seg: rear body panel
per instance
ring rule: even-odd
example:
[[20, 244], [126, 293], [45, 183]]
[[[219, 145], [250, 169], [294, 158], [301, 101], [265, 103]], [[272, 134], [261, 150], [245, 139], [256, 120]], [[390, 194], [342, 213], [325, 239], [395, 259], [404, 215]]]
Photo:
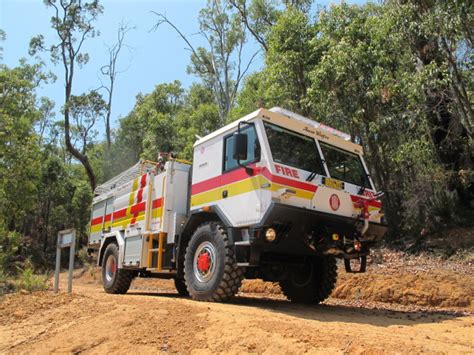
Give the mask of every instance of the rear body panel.
[[163, 232], [167, 237], [167, 242], [173, 243], [180, 226], [185, 218], [187, 209], [189, 165], [173, 162], [168, 162], [163, 172], [147, 171], [121, 186], [116, 187], [94, 199], [92, 209], [92, 215], [90, 229], [89, 246], [99, 248], [106, 243], [106, 239], [110, 238], [121, 239], [118, 244], [124, 245], [124, 251], [121, 250], [121, 259], [118, 267], [146, 267], [148, 258], [147, 241], [147, 235], [157, 235]]

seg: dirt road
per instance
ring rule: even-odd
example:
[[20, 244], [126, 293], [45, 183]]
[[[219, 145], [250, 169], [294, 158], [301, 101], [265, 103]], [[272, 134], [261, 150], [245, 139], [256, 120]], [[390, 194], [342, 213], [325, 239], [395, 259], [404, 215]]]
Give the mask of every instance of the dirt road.
[[0, 305], [0, 353], [109, 353], [154, 353], [158, 352], [187, 353], [278, 353], [399, 353], [404, 352], [457, 353], [474, 353], [474, 319], [473, 315], [433, 310], [428, 312], [400, 311], [399, 307], [380, 310], [362, 302], [357, 309], [340, 300], [331, 299], [325, 304], [313, 307], [294, 305], [277, 295], [265, 294], [258, 297], [252, 294], [240, 294], [231, 304], [201, 303], [178, 297], [170, 281], [160, 281], [154, 292], [148, 291], [145, 284], [138, 284], [126, 295], [106, 295], [99, 285], [93, 282], [75, 282], [73, 295], [44, 292], [29, 295], [19, 294], [7, 296]]

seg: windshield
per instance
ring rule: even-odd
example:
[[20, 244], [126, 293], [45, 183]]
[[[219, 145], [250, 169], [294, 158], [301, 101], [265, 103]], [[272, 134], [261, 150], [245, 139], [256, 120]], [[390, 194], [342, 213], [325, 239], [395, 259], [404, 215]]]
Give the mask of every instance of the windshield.
[[287, 165], [321, 175], [325, 175], [323, 166], [314, 139], [288, 130], [275, 125], [264, 122], [265, 129], [270, 147], [271, 149], [274, 162]]
[[368, 177], [362, 164], [361, 158], [356, 154], [340, 149], [326, 143], [320, 142], [320, 146], [331, 177], [346, 182], [367, 188], [371, 188]]

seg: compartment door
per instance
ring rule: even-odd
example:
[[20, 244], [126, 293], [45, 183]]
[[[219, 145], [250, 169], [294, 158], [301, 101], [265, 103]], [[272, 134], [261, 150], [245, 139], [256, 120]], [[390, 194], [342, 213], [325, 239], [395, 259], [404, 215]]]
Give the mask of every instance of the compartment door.
[[106, 203], [105, 199], [97, 203], [92, 206], [91, 218], [90, 229], [89, 240], [89, 244], [99, 244], [102, 236], [104, 225], [104, 218]]

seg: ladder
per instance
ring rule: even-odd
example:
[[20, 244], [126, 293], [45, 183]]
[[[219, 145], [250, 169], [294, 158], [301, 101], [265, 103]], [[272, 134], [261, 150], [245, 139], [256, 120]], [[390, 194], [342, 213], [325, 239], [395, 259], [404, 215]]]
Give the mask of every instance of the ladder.
[[[165, 250], [164, 247], [164, 241], [166, 237], [166, 233], [162, 232], [152, 233], [145, 235], [148, 239], [147, 267], [148, 270], [163, 271], [163, 254]], [[157, 254], [156, 267], [153, 263], [153, 257], [155, 253]], [[154, 247], [154, 241], [157, 241], [158, 247]]]
[[[152, 216], [152, 208], [153, 182], [153, 178], [150, 181], [147, 199], [147, 209], [146, 230], [145, 237], [147, 241], [147, 270], [152, 271], [163, 271], [163, 255], [165, 251], [164, 244], [165, 246], [165, 240], [167, 236], [166, 232], [151, 231], [150, 224]], [[162, 196], [163, 200], [162, 208], [161, 221], [161, 228], [163, 225], [163, 221], [165, 208], [164, 204], [165, 190], [165, 185], [166, 177], [163, 180]], [[155, 254], [157, 256], [156, 263], [153, 262]]]

